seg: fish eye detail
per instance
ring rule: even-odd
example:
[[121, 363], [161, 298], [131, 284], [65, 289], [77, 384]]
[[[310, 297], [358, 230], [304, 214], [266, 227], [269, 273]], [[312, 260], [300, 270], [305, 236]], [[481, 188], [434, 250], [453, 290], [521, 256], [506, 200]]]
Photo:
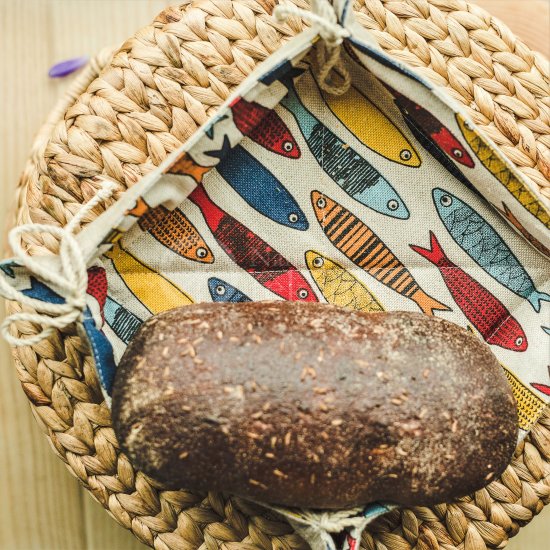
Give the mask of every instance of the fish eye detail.
[[223, 285], [217, 285], [215, 289], [216, 294], [220, 296], [223, 296], [226, 292], [226, 287]]
[[399, 155], [401, 160], [406, 161], [410, 160], [412, 157], [412, 152], [408, 149], [402, 149]]
[[442, 206], [447, 207], [451, 206], [453, 199], [448, 195], [445, 194], [440, 197], [440, 202]]
[[399, 203], [397, 200], [393, 199], [392, 199], [388, 201], [387, 206], [389, 210], [394, 211], [398, 209], [399, 207]]
[[325, 198], [321, 197], [316, 201], [316, 203], [318, 208], [322, 208], [321, 209], [326, 207], [326, 202]]
[[298, 298], [302, 299], [302, 300], [307, 298], [309, 295], [308, 289], [302, 288], [298, 290], [297, 294]]
[[293, 150], [294, 146], [292, 142], [290, 141], [285, 141], [282, 145], [283, 150], [286, 152], [290, 152]]
[[515, 341], [515, 344], [518, 348], [522, 346], [524, 339], [523, 341], [523, 337], [519, 336]]
[[457, 148], [453, 148], [452, 150], [452, 154], [454, 157], [459, 159], [463, 157], [463, 152], [461, 149]]
[[314, 267], [319, 268], [323, 266], [324, 264], [324, 259], [319, 256], [318, 256], [314, 258], [313, 262], [312, 262]]
[[297, 214], [293, 212], [288, 215], [288, 219], [291, 223], [295, 223], [298, 222], [299, 219], [298, 214]]
[[201, 259], [206, 257], [208, 253], [207, 254], [207, 250], [203, 247], [199, 247], [196, 252], [197, 257]]

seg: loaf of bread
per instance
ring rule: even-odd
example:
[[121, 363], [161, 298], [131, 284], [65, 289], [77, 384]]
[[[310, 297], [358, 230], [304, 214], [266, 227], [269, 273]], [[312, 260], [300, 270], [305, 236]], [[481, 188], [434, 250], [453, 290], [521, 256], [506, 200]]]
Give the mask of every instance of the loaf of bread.
[[479, 489], [501, 473], [509, 462], [517, 440], [516, 406], [502, 369], [487, 346], [466, 330], [441, 319], [406, 312], [364, 314], [324, 304], [262, 302], [202, 304], [187, 306], [157, 315], [144, 324], [125, 352], [118, 369], [113, 392], [113, 420], [119, 443], [137, 467], [172, 487], [200, 491], [221, 491], [273, 504], [326, 509], [345, 508], [378, 500], [410, 505], [425, 505], [443, 502]]

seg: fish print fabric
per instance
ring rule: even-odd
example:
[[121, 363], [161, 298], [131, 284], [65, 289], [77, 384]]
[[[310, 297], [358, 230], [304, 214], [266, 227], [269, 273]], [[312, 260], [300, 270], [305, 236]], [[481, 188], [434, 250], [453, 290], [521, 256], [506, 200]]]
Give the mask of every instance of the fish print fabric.
[[444, 317], [470, 330], [487, 343], [501, 362], [519, 403], [519, 426], [526, 433], [548, 400], [550, 339], [543, 329], [550, 325], [550, 264], [543, 254], [546, 246], [528, 233], [505, 200], [510, 191], [505, 187], [500, 211], [491, 207], [465, 176], [473, 179], [472, 169], [486, 174], [490, 165], [483, 144], [470, 145], [460, 119], [423, 108], [372, 75], [366, 74], [359, 63], [349, 59], [354, 85], [340, 98], [322, 92], [311, 72], [292, 69], [281, 79], [289, 91], [276, 108], [269, 111], [257, 103], [244, 101], [232, 106], [236, 128], [249, 135], [227, 153], [211, 171], [202, 170], [189, 158], [179, 162], [174, 170], [192, 174], [199, 185], [171, 212], [163, 206], [148, 210], [130, 232], [102, 258], [110, 283], [103, 330], [112, 343], [118, 361], [138, 322], [163, 309], [192, 302], [270, 300], [319, 301], [364, 311], [411, 310]]
[[[89, 267], [86, 309], [81, 320], [108, 403], [117, 362], [142, 323], [156, 313], [193, 303], [280, 300], [320, 302], [367, 312], [409, 310], [445, 318], [472, 332], [487, 343], [502, 365], [518, 404], [518, 425], [524, 438], [550, 399], [550, 209], [515, 169], [450, 100], [410, 68], [390, 58], [354, 23], [349, 0], [334, 0], [339, 18], [351, 31], [342, 52], [353, 85], [339, 97], [323, 92], [304, 59], [316, 37], [315, 29], [308, 29], [275, 52], [244, 82], [215, 116], [157, 168], [124, 193], [110, 208], [75, 236]], [[352, 520], [336, 541], [303, 511], [278, 509], [316, 549], [357, 549], [363, 525], [390, 508], [383, 504], [371, 504], [363, 510], [349, 512]], [[63, 289], [45, 286], [13, 259], [0, 264], [0, 276], [25, 295], [50, 303], [63, 303]]]

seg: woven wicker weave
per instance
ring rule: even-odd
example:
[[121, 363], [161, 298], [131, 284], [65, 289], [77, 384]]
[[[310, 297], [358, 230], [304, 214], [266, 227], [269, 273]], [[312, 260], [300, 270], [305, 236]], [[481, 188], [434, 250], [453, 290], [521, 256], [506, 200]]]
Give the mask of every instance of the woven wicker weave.
[[[137, 181], [207, 119], [253, 67], [304, 26], [299, 19], [280, 26], [270, 16], [275, 0], [199, 0], [163, 11], [152, 25], [140, 30], [111, 58], [107, 50], [96, 57], [59, 104], [37, 138], [18, 191], [17, 224], [36, 222], [64, 225], [83, 202], [96, 193], [90, 177], [103, 172], [121, 184], [120, 191]], [[295, 549], [307, 547], [287, 524], [238, 499], [217, 494], [195, 495], [185, 491], [167, 491], [141, 473], [134, 471], [127, 458], [119, 452], [88, 352], [72, 328], [33, 347], [21, 348], [15, 352], [17, 371], [37, 419], [60, 458], [116, 520], [145, 543], [158, 549], [231, 548]], [[459, 0], [406, 0], [402, 1], [356, 0], [357, 20], [371, 30], [383, 48], [395, 57], [414, 66], [468, 107], [471, 116], [546, 196], [550, 198], [550, 91], [548, 62], [517, 39], [508, 28], [481, 9]], [[550, 501], [550, 415], [548, 411], [517, 450], [516, 458], [500, 479], [474, 495], [451, 504], [395, 511], [368, 527], [361, 546], [373, 550], [438, 549], [464, 548], [470, 550], [500, 547]], [[25, 241], [32, 255], [54, 251], [57, 243], [34, 235]], [[20, 334], [34, 334], [35, 326], [19, 324]]]

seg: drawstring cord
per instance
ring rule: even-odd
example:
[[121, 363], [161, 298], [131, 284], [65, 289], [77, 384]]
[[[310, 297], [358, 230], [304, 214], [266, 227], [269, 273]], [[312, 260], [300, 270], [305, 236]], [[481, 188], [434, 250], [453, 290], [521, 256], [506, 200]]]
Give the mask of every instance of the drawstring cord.
[[[317, 57], [314, 69], [320, 88], [333, 95], [342, 95], [348, 90], [351, 83], [351, 78], [349, 72], [341, 58], [341, 45], [344, 39], [350, 36], [350, 32], [339, 24], [334, 9], [329, 0], [312, 0], [311, 11], [305, 10], [290, 4], [280, 4], [275, 8], [273, 13], [278, 22], [284, 22], [291, 16], [297, 16], [312, 24], [323, 41], [317, 47]], [[339, 72], [339, 82], [334, 82], [333, 72]]]
[[[29, 273], [46, 283], [63, 290], [66, 303], [54, 304], [30, 297], [12, 287], [0, 272], [0, 294], [7, 299], [16, 301], [35, 310], [35, 312], [18, 312], [7, 317], [0, 326], [0, 333], [10, 345], [16, 347], [35, 344], [52, 335], [55, 329], [62, 329], [79, 320], [86, 306], [86, 292], [88, 284], [87, 264], [74, 233], [82, 220], [93, 208], [113, 195], [116, 184], [110, 181], [104, 181], [101, 188], [93, 198], [84, 205], [80, 209], [66, 226], [62, 228], [44, 224], [26, 224], [13, 228], [9, 234], [8, 241], [18, 263], [25, 267]], [[21, 235], [26, 234], [45, 234], [49, 234], [59, 239], [60, 243], [59, 255], [61, 272], [49, 268], [26, 252], [21, 243]], [[9, 330], [12, 325], [21, 322], [36, 323], [43, 329], [35, 335], [27, 337], [14, 337]]]

